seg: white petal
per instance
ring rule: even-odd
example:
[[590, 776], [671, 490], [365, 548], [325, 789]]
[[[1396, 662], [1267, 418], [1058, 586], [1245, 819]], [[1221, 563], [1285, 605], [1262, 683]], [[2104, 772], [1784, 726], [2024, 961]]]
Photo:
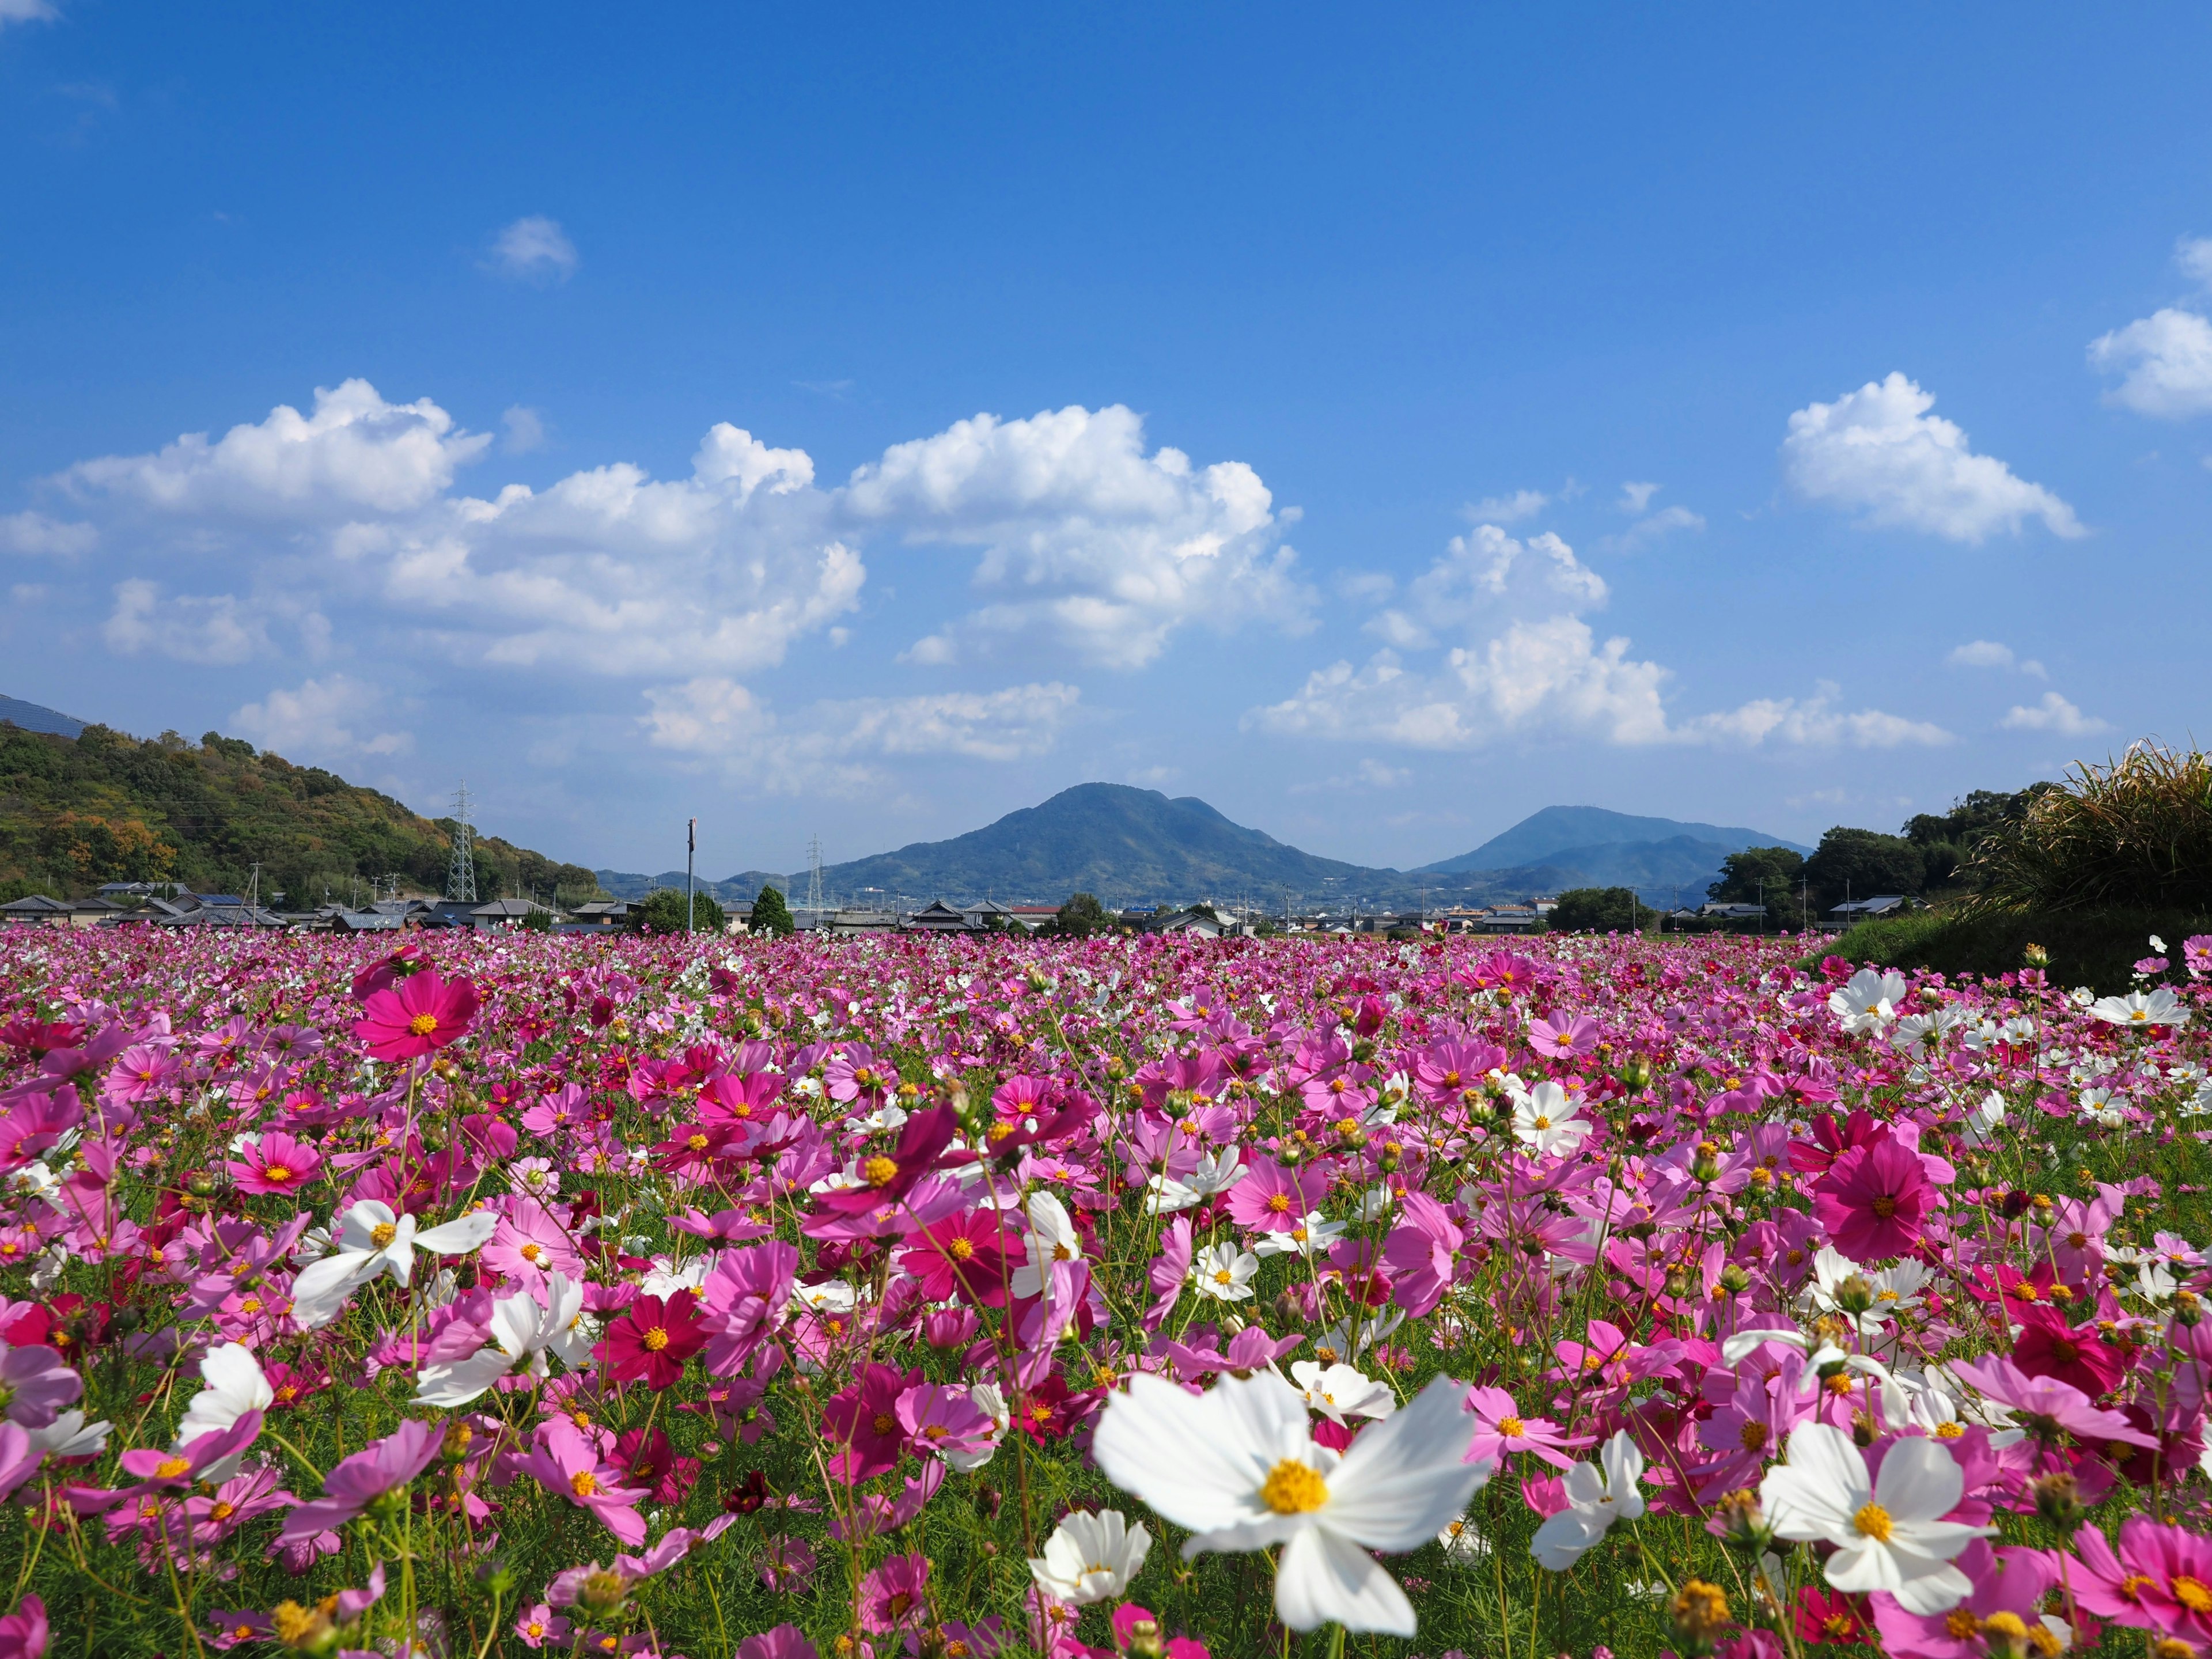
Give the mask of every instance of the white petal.
[[379, 1269], [378, 1257], [366, 1253], [347, 1252], [322, 1258], [303, 1269], [293, 1285], [295, 1318], [302, 1325], [311, 1328], [328, 1322], [356, 1290], [375, 1276]]
[[1879, 1590], [1897, 1591], [1904, 1581], [1891, 1552], [1874, 1540], [1863, 1537], [1838, 1549], [1826, 1563], [1826, 1576], [1831, 1586], [1853, 1594]]
[[1257, 1508], [1256, 1494], [1273, 1466], [1243, 1423], [1224, 1406], [1225, 1382], [1211, 1394], [1195, 1397], [1162, 1378], [1140, 1373], [1109, 1401], [1094, 1438], [1093, 1456], [1109, 1481], [1139, 1497], [1164, 1517], [1197, 1532], [1208, 1532], [1251, 1520]]
[[1462, 1462], [1477, 1427], [1476, 1419], [1463, 1409], [1466, 1385], [1439, 1375], [1407, 1407], [1361, 1433], [1329, 1481], [1330, 1500], [1325, 1510], [1325, 1523], [1331, 1530], [1374, 1549], [1407, 1552], [1429, 1540], [1446, 1522], [1462, 1513], [1486, 1471]]
[[1310, 1527], [1297, 1533], [1285, 1547], [1277, 1571], [1275, 1602], [1278, 1617], [1288, 1629], [1308, 1632], [1326, 1622], [1336, 1622], [1352, 1632], [1377, 1632], [1409, 1638], [1416, 1630], [1415, 1613], [1392, 1575], [1356, 1545], [1322, 1527]]
[[497, 1224], [497, 1218], [489, 1211], [477, 1211], [413, 1236], [414, 1246], [444, 1255], [461, 1254], [478, 1249], [489, 1241]]
[[486, 1347], [472, 1357], [453, 1363], [425, 1366], [419, 1374], [416, 1399], [423, 1403], [445, 1407], [458, 1407], [478, 1397], [513, 1368], [513, 1358], [498, 1347]]
[[339, 1250], [345, 1253], [370, 1252], [378, 1248], [374, 1241], [374, 1231], [380, 1225], [397, 1225], [397, 1217], [389, 1206], [379, 1200], [365, 1200], [356, 1203], [344, 1212], [337, 1228]]
[[1931, 1572], [1905, 1579], [1891, 1592], [1906, 1611], [1923, 1617], [1946, 1612], [1967, 1597], [1972, 1591], [1972, 1583], [1957, 1567], [1946, 1565]]
[[1540, 1566], [1550, 1571], [1565, 1571], [1602, 1537], [1610, 1520], [1609, 1511], [1595, 1511], [1569, 1508], [1547, 1517], [1532, 1540], [1531, 1553]]
[[1875, 1499], [1897, 1522], [1928, 1521], [1942, 1516], [1957, 1505], [1963, 1492], [1963, 1474], [1958, 1464], [1936, 1440], [1922, 1437], [1906, 1437], [1894, 1443], [1885, 1455], [1875, 1488]]

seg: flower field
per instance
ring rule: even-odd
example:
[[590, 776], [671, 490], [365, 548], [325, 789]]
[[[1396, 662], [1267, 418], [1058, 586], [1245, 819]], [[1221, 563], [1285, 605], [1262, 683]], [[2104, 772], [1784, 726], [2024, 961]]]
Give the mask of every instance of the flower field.
[[2145, 958], [2134, 994], [2097, 1000], [2021, 972], [1969, 985], [1800, 963], [1796, 940], [1553, 938], [1496, 942], [620, 939], [426, 934], [396, 955], [349, 940], [11, 930], [0, 944], [0, 1657], [273, 1654], [846, 1656], [1658, 1655], [2212, 1653], [2212, 1487], [2202, 1466], [2212, 1325], [2202, 1318], [2211, 1094], [2203, 1024], [2212, 939]]

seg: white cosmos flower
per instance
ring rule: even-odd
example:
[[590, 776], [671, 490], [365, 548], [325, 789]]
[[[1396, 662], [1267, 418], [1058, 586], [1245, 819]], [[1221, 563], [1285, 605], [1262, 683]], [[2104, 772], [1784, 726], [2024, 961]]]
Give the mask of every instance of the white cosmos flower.
[[581, 1322], [583, 1285], [572, 1283], [556, 1271], [545, 1278], [545, 1304], [526, 1291], [498, 1299], [494, 1304], [490, 1323], [493, 1343], [465, 1359], [424, 1366], [418, 1374], [417, 1401], [450, 1409], [476, 1399], [512, 1370], [522, 1366], [541, 1377], [547, 1374], [546, 1352], [566, 1349], [562, 1357], [572, 1364], [573, 1342], [565, 1340]]
[[1532, 1541], [1531, 1552], [1541, 1567], [1552, 1571], [1565, 1571], [1603, 1537], [1615, 1520], [1637, 1521], [1645, 1511], [1639, 1485], [1645, 1465], [1644, 1457], [1626, 1430], [1617, 1431], [1601, 1448], [1598, 1462], [1577, 1463], [1563, 1480], [1568, 1506], [1545, 1520]]
[[1202, 1197], [1212, 1196], [1231, 1188], [1247, 1177], [1250, 1170], [1243, 1165], [1241, 1150], [1233, 1146], [1202, 1155], [1194, 1169], [1183, 1178], [1183, 1184]]
[[1961, 1135], [1962, 1143], [1972, 1148], [1986, 1148], [1995, 1145], [1998, 1131], [2005, 1121], [2007, 1109], [2002, 1095], [1992, 1089], [1966, 1115]]
[[[267, 1410], [274, 1402], [275, 1395], [253, 1353], [241, 1344], [231, 1342], [214, 1346], [201, 1361], [198, 1368], [204, 1387], [191, 1400], [172, 1445], [179, 1450], [205, 1436], [231, 1428], [246, 1412]], [[244, 1455], [242, 1451], [209, 1466], [203, 1477], [220, 1482], [235, 1474]]]
[[1358, 1322], [1356, 1335], [1351, 1321], [1340, 1321], [1313, 1340], [1316, 1352], [1323, 1364], [1331, 1365], [1350, 1360], [1394, 1333], [1405, 1318], [1403, 1308], [1393, 1306], [1363, 1317]]
[[1491, 1554], [1491, 1544], [1477, 1530], [1471, 1518], [1462, 1516], [1449, 1522], [1437, 1534], [1437, 1541], [1443, 1547], [1449, 1554], [1466, 1559], [1481, 1559]]
[[1084, 1605], [1121, 1595], [1145, 1563], [1152, 1540], [1142, 1523], [1129, 1527], [1120, 1511], [1108, 1509], [1094, 1515], [1079, 1510], [1069, 1513], [1046, 1542], [1042, 1559], [1030, 1558], [1028, 1564], [1036, 1583], [1047, 1593], [1064, 1601]]
[[1547, 1079], [1534, 1086], [1516, 1101], [1512, 1129], [1517, 1139], [1542, 1156], [1571, 1156], [1589, 1132], [1591, 1125], [1581, 1117], [1582, 1102], [1570, 1099], [1559, 1084]]
[[1261, 1232], [1252, 1242], [1252, 1249], [1261, 1257], [1296, 1253], [1307, 1260], [1323, 1254], [1346, 1232], [1346, 1224], [1328, 1220], [1319, 1211], [1307, 1214], [1297, 1227], [1284, 1232]]
[[1146, 1180], [1146, 1195], [1143, 1206], [1144, 1213], [1150, 1215], [1171, 1214], [1194, 1206], [1201, 1201], [1201, 1195], [1190, 1186], [1163, 1172], [1155, 1172]]
[[995, 1383], [984, 1382], [969, 1386], [970, 1400], [991, 1419], [994, 1429], [987, 1442], [969, 1450], [957, 1450], [946, 1447], [939, 1449], [939, 1455], [955, 1472], [969, 1473], [990, 1462], [1010, 1425], [1010, 1413], [1002, 1392]]
[[2087, 1009], [2092, 1017], [2111, 1024], [2141, 1027], [2159, 1026], [2179, 1026], [2187, 1024], [2191, 1015], [2170, 988], [2160, 985], [2148, 993], [2132, 992], [2123, 996], [2109, 996], [2093, 1001]]
[[1012, 1274], [1010, 1289], [1016, 1298], [1026, 1298], [1041, 1295], [1054, 1262], [1081, 1259], [1081, 1239], [1060, 1200], [1048, 1192], [1037, 1192], [1030, 1198], [1026, 1208], [1031, 1228], [1024, 1237], [1030, 1260]]
[[416, 1249], [436, 1255], [461, 1255], [478, 1249], [489, 1239], [498, 1219], [490, 1211], [476, 1211], [421, 1232], [413, 1214], [398, 1215], [380, 1200], [364, 1200], [350, 1206], [338, 1221], [336, 1252], [312, 1263], [301, 1272], [294, 1286], [294, 1316], [302, 1327], [313, 1328], [329, 1322], [355, 1292], [386, 1273], [404, 1287], [409, 1284]]
[[1848, 1033], [1878, 1033], [1898, 1017], [1899, 1007], [1905, 1000], [1908, 988], [1905, 978], [1897, 973], [1882, 974], [1872, 968], [1863, 968], [1844, 986], [1830, 994], [1829, 1007]]
[[1140, 1498], [1162, 1516], [1195, 1533], [1182, 1553], [1283, 1547], [1276, 1572], [1275, 1609], [1285, 1627], [1304, 1632], [1333, 1620], [1348, 1630], [1411, 1636], [1417, 1626], [1413, 1609], [1395, 1582], [1369, 1551], [1407, 1552], [1431, 1540], [1490, 1476], [1493, 1462], [1463, 1463], [1475, 1422], [1462, 1407], [1465, 1385], [1439, 1376], [1405, 1409], [1365, 1431], [1342, 1456], [1312, 1442], [1305, 1401], [1279, 1374], [1263, 1370], [1248, 1378], [1225, 1377], [1205, 1395], [1194, 1396], [1163, 1378], [1139, 1373], [1108, 1405], [1094, 1440], [1093, 1455], [1109, 1480]]
[[113, 1425], [105, 1420], [87, 1424], [84, 1412], [74, 1408], [59, 1413], [50, 1425], [24, 1430], [31, 1449], [61, 1459], [104, 1454]]
[[1257, 1255], [1239, 1250], [1232, 1244], [1214, 1244], [1200, 1252], [1192, 1267], [1194, 1290], [1201, 1297], [1226, 1301], [1240, 1301], [1252, 1297], [1251, 1282], [1260, 1266]]
[[1964, 1476], [1950, 1454], [1931, 1437], [1904, 1437], [1890, 1443], [1877, 1480], [1869, 1480], [1864, 1459], [1850, 1435], [1829, 1425], [1813, 1423], [1797, 1427], [1789, 1438], [1786, 1463], [1769, 1469], [1761, 1485], [1761, 1504], [1777, 1536], [1797, 1541], [1826, 1541], [1838, 1547], [1824, 1568], [1829, 1584], [1848, 1593], [1887, 1591], [1906, 1611], [1923, 1617], [1948, 1611], [1970, 1595], [1973, 1584], [1952, 1562], [1974, 1540], [1994, 1531], [1941, 1518], [1960, 1502]]
[[1290, 1370], [1296, 1384], [1304, 1393], [1308, 1405], [1341, 1425], [1348, 1415], [1379, 1419], [1391, 1414], [1396, 1408], [1396, 1396], [1386, 1383], [1370, 1378], [1352, 1366], [1340, 1364], [1325, 1366], [1310, 1359], [1293, 1362]]

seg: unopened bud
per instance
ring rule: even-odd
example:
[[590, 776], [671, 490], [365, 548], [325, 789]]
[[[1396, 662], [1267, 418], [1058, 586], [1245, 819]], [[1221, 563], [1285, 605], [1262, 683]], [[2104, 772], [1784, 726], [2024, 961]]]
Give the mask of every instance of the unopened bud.
[[1731, 1262], [1723, 1267], [1718, 1277], [1718, 1288], [1730, 1296], [1741, 1295], [1751, 1287], [1753, 1281], [1749, 1272], [1740, 1264]]
[[2023, 949], [2023, 960], [2026, 966], [2039, 969], [2048, 968], [2050, 958], [2048, 950], [2039, 944], [2029, 943]]
[[2194, 1328], [2202, 1318], [2203, 1310], [2201, 1298], [2193, 1291], [2184, 1289], [2176, 1291], [2172, 1299], [2172, 1316], [2176, 1322], [2186, 1328]]
[[2069, 1533], [2080, 1525], [2085, 1513], [2075, 1478], [2071, 1473], [2057, 1473], [2040, 1478], [2033, 1483], [2036, 1511], [2042, 1519]]
[[1162, 1628], [1157, 1619], [1147, 1616], [1133, 1619], [1128, 1625], [1127, 1654], [1139, 1659], [1158, 1659], [1164, 1653]]
[[587, 1573], [575, 1590], [577, 1605], [596, 1613], [611, 1614], [623, 1606], [627, 1597], [628, 1583], [620, 1573], [610, 1571], [599, 1571]]
[[443, 1437], [441, 1449], [444, 1457], [447, 1462], [459, 1462], [466, 1459], [474, 1437], [474, 1431], [466, 1421], [457, 1419], [449, 1425]]
[[1859, 1273], [1848, 1275], [1838, 1286], [1834, 1297], [1837, 1307], [1846, 1313], [1857, 1315], [1866, 1313], [1873, 1304], [1875, 1292], [1871, 1282]]
[[1774, 1535], [1765, 1519], [1758, 1493], [1747, 1487], [1726, 1494], [1715, 1505], [1711, 1526], [1729, 1546], [1755, 1556], [1765, 1551]]
[[1695, 1651], [1705, 1652], [1732, 1622], [1725, 1593], [1716, 1584], [1694, 1577], [1686, 1579], [1668, 1607], [1676, 1633], [1685, 1645]]

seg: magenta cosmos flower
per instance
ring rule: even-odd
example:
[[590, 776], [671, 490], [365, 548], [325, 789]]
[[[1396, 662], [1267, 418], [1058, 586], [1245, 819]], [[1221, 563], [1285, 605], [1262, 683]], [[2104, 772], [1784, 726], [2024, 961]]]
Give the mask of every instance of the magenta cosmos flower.
[[1289, 1232], [1301, 1226], [1327, 1190], [1327, 1182], [1316, 1173], [1289, 1168], [1263, 1156], [1254, 1156], [1246, 1161], [1247, 1177], [1227, 1192], [1226, 1201], [1231, 1218], [1243, 1228], [1272, 1232]]
[[49, 1638], [48, 1616], [42, 1600], [35, 1595], [26, 1595], [13, 1613], [0, 1620], [0, 1659], [41, 1659], [46, 1650]]
[[1934, 1202], [1934, 1193], [1919, 1155], [1886, 1135], [1839, 1154], [1814, 1190], [1817, 1213], [1836, 1249], [1855, 1260], [1870, 1262], [1900, 1256], [1919, 1243], [1922, 1221]]
[[1562, 1469], [1573, 1468], [1577, 1461], [1566, 1449], [1589, 1443], [1587, 1437], [1568, 1438], [1556, 1424], [1546, 1419], [1522, 1416], [1510, 1394], [1496, 1387], [1473, 1387], [1468, 1391], [1465, 1408], [1476, 1418], [1478, 1429], [1463, 1461], [1473, 1463], [1522, 1453], [1532, 1455]]
[[824, 1410], [823, 1439], [839, 1449], [830, 1465], [830, 1474], [854, 1485], [897, 1467], [907, 1434], [897, 1413], [901, 1395], [921, 1384], [922, 1373], [902, 1374], [892, 1366], [872, 1362], [858, 1382], [832, 1397]]
[[410, 1060], [447, 1046], [465, 1034], [480, 1006], [477, 989], [469, 980], [444, 981], [435, 969], [426, 969], [399, 981], [395, 987], [376, 991], [365, 999], [362, 1018], [355, 1024], [353, 1032], [367, 1044], [370, 1057], [380, 1060]]
[[624, 1472], [602, 1460], [597, 1443], [586, 1436], [568, 1416], [556, 1416], [539, 1425], [532, 1450], [521, 1463], [522, 1471], [538, 1480], [546, 1489], [591, 1511], [620, 1542], [633, 1548], [643, 1544], [647, 1524], [635, 1505], [647, 1492], [621, 1485]]
[[1551, 1057], [1572, 1059], [1594, 1051], [1600, 1039], [1600, 1028], [1595, 1020], [1586, 1016], [1561, 1015], [1554, 1018], [1538, 1018], [1531, 1022], [1529, 1028], [1529, 1044], [1537, 1053]]
[[685, 1360], [704, 1346], [708, 1336], [700, 1321], [698, 1298], [690, 1291], [679, 1291], [670, 1297], [641, 1296], [624, 1315], [610, 1323], [594, 1353], [618, 1382], [641, 1381], [656, 1392], [672, 1386], [681, 1376]]
[[819, 1200], [822, 1209], [833, 1214], [854, 1216], [897, 1203], [917, 1180], [933, 1170], [957, 1131], [958, 1120], [951, 1106], [939, 1106], [912, 1115], [905, 1124], [895, 1152], [872, 1155], [861, 1160], [859, 1171], [864, 1184], [825, 1193]]
[[338, 1462], [324, 1480], [325, 1497], [295, 1508], [285, 1518], [278, 1542], [284, 1545], [307, 1542], [322, 1532], [333, 1531], [362, 1514], [376, 1499], [412, 1480], [439, 1455], [443, 1432], [436, 1424], [412, 1419], [403, 1422], [392, 1434]]
[[863, 1628], [872, 1633], [891, 1632], [926, 1619], [927, 1609], [925, 1590], [930, 1564], [922, 1553], [890, 1557], [863, 1580], [860, 1600], [860, 1619]]
[[282, 1131], [271, 1130], [262, 1134], [257, 1142], [245, 1148], [240, 1160], [229, 1162], [226, 1167], [239, 1191], [256, 1194], [288, 1194], [296, 1192], [317, 1174], [325, 1160], [316, 1147]]

